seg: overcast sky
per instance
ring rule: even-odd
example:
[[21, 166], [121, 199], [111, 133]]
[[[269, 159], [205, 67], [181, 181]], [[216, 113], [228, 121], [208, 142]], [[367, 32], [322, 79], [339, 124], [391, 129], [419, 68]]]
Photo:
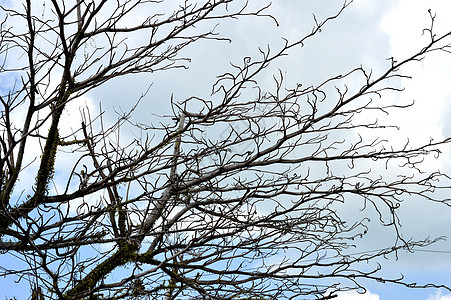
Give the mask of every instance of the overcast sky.
[[[361, 65], [377, 72], [388, 66], [386, 58], [394, 57], [400, 60], [418, 51], [427, 40], [422, 34], [422, 29], [430, 25], [428, 9], [437, 14], [435, 28], [437, 35], [451, 30], [451, 0], [356, 0], [338, 19], [327, 25], [324, 31], [301, 48], [294, 50], [289, 57], [278, 62], [276, 66], [286, 71], [287, 86], [299, 81], [306, 85], [313, 84]], [[313, 25], [312, 12], [320, 19], [334, 13], [343, 4], [343, 0], [273, 0], [272, 10], [281, 24], [276, 29], [270, 20], [248, 20], [244, 22], [228, 22], [219, 26], [217, 30], [224, 32], [233, 39], [233, 44], [204, 41], [185, 51], [187, 55], [193, 58], [189, 77], [184, 76], [182, 81], [176, 77], [184, 75], [178, 71], [158, 74], [158, 79], [148, 75], [132, 76], [118, 80], [97, 89], [84, 97], [84, 101], [94, 113], [100, 100], [105, 111], [127, 110], [134, 101], [124, 102], [125, 98], [138, 98], [152, 82], [152, 88], [140, 107], [140, 111], [160, 114], [169, 113], [169, 106], [155, 105], [169, 99], [171, 92], [179, 101], [193, 95], [208, 96], [215, 76], [228, 70], [228, 61], [240, 62], [244, 56], [258, 55], [258, 46], [263, 47], [270, 43], [274, 49], [283, 44], [280, 35], [292, 41], [307, 33]], [[415, 101], [415, 106], [406, 113], [394, 114], [388, 118], [403, 128], [402, 133], [393, 133], [393, 142], [399, 140], [400, 135], [415, 137], [413, 143], [451, 135], [450, 113], [451, 109], [451, 54], [440, 53], [404, 69], [413, 79], [400, 82], [406, 89], [402, 94], [390, 96], [390, 101]], [[401, 255], [398, 262], [391, 261], [384, 264], [387, 273], [396, 276], [401, 272], [412, 282], [424, 283], [433, 281], [451, 286], [451, 253], [418, 252], [410, 256]], [[437, 205], [426, 205], [422, 203], [406, 203], [403, 218], [405, 234], [421, 238], [445, 235], [451, 236], [451, 211]], [[427, 300], [451, 300], [451, 294], [445, 291], [427, 290], [411, 290], [393, 285], [368, 283], [370, 291], [363, 296], [354, 292], [340, 294], [339, 300], [396, 300], [400, 299]], [[431, 169], [439, 167], [443, 171], [451, 171], [449, 148], [444, 148], [442, 158], [439, 162], [431, 162]], [[430, 248], [439, 251], [451, 251], [451, 242], [442, 242]], [[148, 118], [149, 114], [142, 113], [135, 117], [144, 119]], [[72, 117], [66, 117], [67, 122], [79, 122]], [[6, 286], [0, 280], [0, 290]]]
[[[411, 0], [385, 1], [362, 0], [355, 2], [349, 10], [343, 14], [341, 19], [334, 23], [333, 34], [328, 35], [329, 43], [334, 45], [341, 44], [345, 49], [339, 52], [340, 57], [335, 56], [333, 51], [328, 50], [332, 58], [330, 63], [338, 69], [360, 63], [375, 69], [383, 65], [382, 59], [387, 57], [404, 58], [421, 48], [426, 40], [421, 31], [430, 24], [428, 9], [437, 14], [435, 27], [437, 35], [451, 30], [451, 2], [442, 0], [430, 1]], [[430, 137], [438, 138], [451, 135], [449, 117], [451, 98], [450, 88], [451, 70], [451, 57], [443, 53], [428, 58], [422, 62], [410, 66], [404, 70], [413, 79], [403, 81], [402, 85], [407, 89], [400, 95], [395, 95], [393, 100], [406, 101], [415, 100], [415, 106], [407, 112], [391, 115], [391, 120], [402, 126], [404, 134], [421, 141]], [[418, 252], [410, 256], [402, 256], [399, 261], [383, 265], [387, 272], [394, 274], [401, 272], [413, 282], [426, 282], [432, 280], [451, 285], [451, 253]], [[405, 233], [418, 237], [428, 235], [451, 235], [450, 227], [451, 213], [438, 206], [431, 206], [424, 203], [408, 203], [403, 218]], [[387, 284], [369, 284], [370, 292], [365, 295], [359, 295], [355, 292], [339, 296], [340, 300], [392, 300], [396, 299], [449, 300], [451, 295], [445, 291], [439, 292], [432, 290], [410, 290]], [[449, 148], [446, 148], [440, 161], [440, 170], [449, 172]], [[442, 242], [430, 248], [438, 250], [451, 251], [450, 242]], [[360, 55], [353, 53], [347, 57], [346, 53], [353, 51], [347, 47], [359, 48]], [[431, 169], [438, 166], [432, 161]]]

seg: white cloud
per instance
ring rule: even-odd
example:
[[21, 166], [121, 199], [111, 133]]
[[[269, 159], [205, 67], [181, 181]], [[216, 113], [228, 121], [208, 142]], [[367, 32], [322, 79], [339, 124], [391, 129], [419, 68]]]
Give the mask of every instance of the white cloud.
[[[427, 33], [422, 30], [429, 27], [431, 23], [431, 19], [428, 10], [430, 9], [432, 15], [436, 15], [434, 23], [434, 30], [436, 34], [442, 34], [448, 31], [451, 20], [446, 17], [446, 13], [451, 7], [450, 1], [436, 0], [425, 1], [417, 0], [400, 0], [395, 8], [387, 17], [383, 23], [383, 29], [392, 35], [391, 43], [393, 48], [396, 49], [395, 56], [407, 54], [414, 49], [423, 47], [423, 43], [428, 39]], [[423, 32], [424, 34], [423, 38], [419, 38]]]
[[[428, 56], [426, 60], [403, 67], [403, 73], [413, 76], [413, 79], [403, 80], [402, 85], [407, 88], [402, 97], [410, 101], [415, 100], [416, 104], [409, 114], [403, 117], [399, 115], [394, 116], [404, 128], [409, 128], [408, 136], [438, 137], [442, 134], [443, 120], [442, 114], [445, 109], [447, 96], [450, 92], [447, 82], [450, 75], [449, 68], [449, 58], [442, 53]], [[430, 1], [400, 0], [397, 7], [382, 21], [382, 29], [390, 36], [391, 54], [398, 61], [407, 58], [425, 46], [429, 41], [427, 34], [423, 29], [429, 27], [431, 22], [428, 9], [437, 14], [434, 25], [434, 30], [437, 35], [447, 32], [450, 25], [443, 13], [451, 8], [450, 4], [446, 1], [436, 0]]]
[[356, 291], [351, 291], [349, 292], [344, 292], [338, 293], [338, 297], [335, 299], [340, 300], [379, 300], [380, 298], [377, 294], [373, 294], [369, 291], [368, 291], [364, 294], [360, 294]]
[[442, 295], [442, 292], [441, 291], [437, 291], [436, 294], [428, 297], [427, 300], [451, 300], [451, 294], [446, 295]]

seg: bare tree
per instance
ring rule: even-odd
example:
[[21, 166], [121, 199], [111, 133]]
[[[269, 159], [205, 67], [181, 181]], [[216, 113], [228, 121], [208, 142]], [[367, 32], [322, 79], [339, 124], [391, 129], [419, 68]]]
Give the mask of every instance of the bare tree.
[[[412, 287], [440, 287], [434, 284], [414, 285], [401, 278], [383, 278], [378, 264], [361, 265], [397, 251], [427, 246], [436, 240], [413, 240], [404, 238], [399, 229], [400, 202], [409, 197], [447, 203], [438, 191], [449, 191], [449, 177], [439, 172], [423, 171], [421, 162], [424, 157], [438, 154], [445, 140], [394, 148], [382, 137], [388, 125], [356, 118], [376, 111], [384, 113], [409, 106], [379, 104], [383, 95], [403, 90], [390, 84], [390, 80], [405, 77], [399, 70], [407, 63], [418, 61], [432, 51], [450, 51], [450, 32], [438, 37], [432, 30], [435, 16], [431, 14], [430, 41], [421, 50], [406, 59], [392, 60], [385, 72], [377, 76], [361, 67], [325, 80], [317, 85], [285, 87], [283, 72], [275, 73], [273, 90], [260, 86], [258, 75], [270, 71], [269, 66], [291, 49], [305, 44], [351, 4], [347, 1], [337, 14], [323, 20], [314, 19], [314, 28], [298, 41], [288, 41], [279, 49], [260, 49], [261, 57], [248, 58], [217, 78], [209, 99], [194, 96], [182, 101], [171, 100], [173, 112], [157, 125], [133, 121], [134, 108], [109, 126], [102, 111], [93, 117], [88, 110], [81, 109], [82, 122], [68, 135], [62, 135], [62, 118], [69, 103], [77, 103], [83, 95], [116, 77], [188, 67], [189, 59], [183, 56], [183, 49], [204, 39], [218, 41], [226, 39], [213, 30], [201, 30], [227, 19], [266, 18], [277, 24], [276, 18], [268, 14], [266, 6], [253, 11], [247, 2], [236, 0], [180, 1], [181, 5], [162, 0], [99, 0], [45, 1], [45, 13], [34, 13], [31, 0], [25, 0], [21, 9], [2, 7], [5, 18], [1, 30], [2, 73], [15, 82], [1, 93], [1, 173], [0, 248], [2, 256], [17, 259], [16, 269], [2, 269], [0, 275], [9, 277], [19, 275], [21, 280], [29, 280], [34, 299], [332, 299], [339, 290], [362, 288], [362, 279], [380, 280]], [[367, 218], [377, 212], [380, 222], [398, 237], [394, 243], [379, 251], [355, 254], [351, 248], [370, 228]], [[339, 208], [342, 203], [358, 201], [364, 207], [356, 223], [347, 223]], [[34, 172], [35, 180], [25, 190], [17, 190], [18, 181], [30, 183], [29, 170]], [[399, 166], [396, 176], [385, 175], [383, 166]], [[72, 164], [68, 170], [58, 172], [61, 159]], [[377, 132], [377, 139], [362, 138], [361, 132]], [[134, 138], [121, 134], [121, 128], [134, 130]], [[63, 189], [53, 182], [57, 179], [66, 183]], [[146, 38], [129, 39], [134, 33]], [[343, 134], [353, 133], [345, 139]]]

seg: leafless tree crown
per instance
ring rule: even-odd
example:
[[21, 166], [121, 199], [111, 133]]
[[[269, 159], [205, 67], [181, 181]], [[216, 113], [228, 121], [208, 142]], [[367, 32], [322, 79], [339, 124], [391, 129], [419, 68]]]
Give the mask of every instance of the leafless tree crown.
[[[35, 12], [35, 1], [27, 0], [20, 5], [3, 5], [0, 42], [1, 78], [6, 84], [1, 87], [0, 182], [0, 263], [7, 258], [15, 264], [0, 270], [0, 274], [12, 280], [29, 281], [32, 299], [332, 299], [339, 290], [363, 289], [362, 280], [371, 279], [414, 287], [441, 286], [432, 284], [414, 285], [401, 278], [384, 278], [376, 259], [404, 249], [410, 250], [431, 244], [434, 239], [414, 240], [402, 237], [398, 215], [402, 201], [408, 197], [447, 203], [440, 195], [450, 192], [447, 174], [423, 170], [422, 159], [440, 154], [440, 148], [448, 139], [417, 145], [391, 146], [384, 138], [385, 130], [398, 124], [382, 124], [361, 116], [407, 108], [411, 105], [380, 105], [383, 95], [403, 90], [389, 83], [406, 76], [399, 71], [405, 64], [421, 60], [432, 51], [450, 51], [450, 32], [438, 37], [432, 30], [435, 16], [431, 12], [431, 27], [423, 32], [431, 38], [424, 47], [406, 59], [391, 59], [385, 72], [376, 75], [361, 66], [312, 86], [286, 86], [283, 71], [274, 72], [273, 87], [262, 86], [258, 76], [272, 71], [272, 63], [296, 47], [304, 46], [351, 4], [347, 1], [336, 14], [323, 20], [313, 19], [313, 28], [298, 40], [285, 42], [283, 47], [260, 49], [260, 56], [233, 63], [229, 72], [219, 75], [209, 98], [193, 96], [182, 101], [171, 99], [172, 114], [161, 118], [161, 122], [137, 122], [133, 117], [146, 97], [123, 100], [137, 104], [112, 124], [102, 110], [95, 114], [82, 106], [82, 96], [117, 77], [140, 73], [156, 74], [176, 68], [188, 68], [189, 62], [183, 51], [201, 40], [228, 41], [216, 32], [215, 25], [228, 19], [238, 22], [244, 18], [263, 18], [277, 25], [276, 17], [269, 14], [268, 5], [253, 10], [254, 1], [228, 0], [178, 1], [152, 0], [100, 0], [42, 1], [43, 7]], [[373, 252], [354, 254], [355, 238], [364, 237], [371, 228], [369, 218], [376, 215], [371, 224], [379, 223], [389, 228], [396, 238], [386, 248]], [[62, 118], [74, 102], [80, 109], [81, 121], [69, 131]], [[361, 207], [358, 221], [347, 223], [340, 207]], [[364, 132], [374, 132], [377, 138], [368, 138]]]

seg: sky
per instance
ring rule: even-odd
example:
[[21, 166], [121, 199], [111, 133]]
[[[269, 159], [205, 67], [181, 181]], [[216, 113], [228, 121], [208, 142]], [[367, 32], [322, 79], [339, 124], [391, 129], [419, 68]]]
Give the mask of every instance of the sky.
[[[306, 43], [305, 47], [293, 50], [288, 57], [277, 62], [276, 66], [285, 71], [287, 85], [302, 81], [306, 86], [361, 65], [373, 69], [375, 73], [382, 71], [388, 64], [386, 58], [393, 57], [402, 59], [421, 49], [427, 40], [421, 30], [430, 25], [428, 10], [436, 14], [435, 30], [438, 34], [451, 31], [451, 2], [447, 0], [356, 0], [338, 19], [327, 25], [322, 33]], [[169, 107], [156, 105], [162, 99], [168, 99], [172, 93], [180, 100], [193, 95], [208, 96], [216, 75], [228, 71], [229, 61], [240, 62], [244, 56], [254, 56], [258, 54], [257, 46], [264, 47], [270, 43], [274, 49], [283, 44], [280, 35], [292, 41], [308, 32], [313, 25], [312, 12], [320, 19], [336, 12], [344, 1], [338, 0], [273, 0], [271, 11], [278, 19], [281, 26], [275, 27], [271, 20], [246, 20], [242, 23], [230, 22], [219, 25], [217, 29], [232, 37], [233, 43], [204, 41], [186, 51], [186, 55], [191, 57], [190, 77], [183, 77], [183, 81], [173, 79], [183, 75], [179, 71], [160, 73], [157, 79], [148, 75], [131, 76], [111, 82], [85, 95], [83, 101], [94, 112], [100, 100], [104, 109], [113, 115], [116, 110], [126, 111], [131, 107], [124, 103], [123, 98], [137, 98], [152, 84], [149, 95], [145, 98], [136, 117], [144, 119], [150, 117], [143, 112], [151, 111], [156, 115], [168, 113]], [[415, 101], [415, 106], [407, 112], [390, 115], [387, 120], [400, 125], [403, 130], [392, 134], [393, 143], [402, 141], [402, 136], [414, 137], [413, 142], [427, 141], [430, 137], [437, 138], [451, 136], [451, 83], [451, 54], [439, 53], [408, 67], [403, 72], [412, 76], [411, 80], [403, 80], [399, 83], [406, 90], [398, 95], [389, 95], [387, 101]], [[413, 282], [423, 283], [431, 281], [451, 285], [451, 252], [451, 241], [443, 241], [427, 249], [441, 252], [419, 252], [409, 255], [401, 255], [398, 261], [385, 261], [383, 265], [387, 273], [396, 276], [401, 272]], [[451, 209], [443, 210], [442, 206], [420, 203], [406, 203], [403, 212], [404, 234], [416, 237], [451, 235]], [[451, 292], [432, 290], [411, 290], [401, 286], [368, 282], [369, 291], [363, 295], [356, 292], [341, 293], [337, 300], [390, 300], [401, 299], [424, 300], [451, 300]], [[451, 171], [449, 148], [443, 148], [441, 160], [430, 162], [430, 169], [439, 168], [447, 173]], [[0, 292], [8, 284], [0, 281]], [[73, 116], [66, 116], [66, 120], [76, 122]]]
[[[381, 58], [393, 57], [398, 58], [407, 57], [417, 49], [421, 48], [425, 40], [421, 30], [430, 24], [428, 10], [436, 14], [435, 28], [437, 33], [444, 33], [451, 30], [450, 14], [451, 8], [449, 1], [421, 1], [411, 0], [389, 1], [376, 1], [364, 0], [355, 2], [352, 6], [337, 22], [342, 24], [332, 29], [333, 33], [326, 38], [330, 44], [341, 44], [347, 48], [339, 52], [334, 68], [339, 69], [344, 66], [355, 65], [357, 61], [376, 70], [382, 63]], [[394, 114], [389, 118], [400, 125], [404, 134], [415, 138], [419, 141], [432, 137], [438, 138], [450, 135], [449, 117], [451, 98], [449, 82], [451, 78], [451, 63], [449, 56], [442, 54], [427, 58], [422, 62], [406, 68], [405, 73], [412, 76], [412, 80], [403, 80], [402, 85], [406, 88], [402, 94], [393, 96], [402, 98], [397, 100], [415, 100], [415, 105], [408, 113]], [[382, 266], [393, 274], [401, 272], [414, 282], [423, 282], [433, 280], [447, 284], [451, 283], [450, 253], [422, 253], [418, 252], [413, 255], [401, 257], [399, 261], [392, 261]], [[423, 203], [409, 203], [404, 215], [403, 222], [406, 235], [410, 234], [416, 236], [431, 234], [446, 235], [450, 236], [449, 223], [451, 215], [439, 207], [429, 207], [426, 211]], [[399, 299], [444, 300], [451, 299], [451, 294], [444, 291], [424, 290], [412, 290], [392, 285], [368, 283], [369, 292], [363, 295], [353, 292], [340, 294], [339, 300], [390, 300]], [[447, 147], [440, 162], [442, 170], [449, 170], [449, 150]], [[442, 242], [430, 248], [447, 251], [451, 250], [451, 243]], [[352, 54], [346, 54], [349, 46], [359, 49], [360, 56], [352, 58]], [[431, 162], [433, 168], [437, 162]], [[343, 38], [342, 31], [346, 31]], [[330, 66], [328, 60], [326, 68]], [[421, 218], [417, 217], [421, 212]]]
[[[362, 48], [360, 60], [365, 64], [377, 64], [381, 57], [406, 57], [421, 46], [425, 39], [422, 35], [422, 28], [429, 26], [428, 9], [437, 14], [435, 28], [437, 33], [444, 33], [451, 30], [450, 18], [451, 8], [449, 1], [419, 1], [411, 0], [389, 1], [367, 1], [355, 1], [349, 16], [345, 13], [339, 21], [347, 28], [359, 28], [355, 30], [349, 29], [347, 39], [354, 40], [353, 35], [363, 34], [356, 40], [365, 44]], [[448, 56], [443, 54], [426, 58], [423, 62], [407, 67], [405, 73], [411, 75], [413, 79], [402, 81], [406, 91], [394, 97], [415, 101], [415, 106], [407, 113], [395, 114], [390, 117], [396, 124], [400, 124], [404, 133], [420, 141], [430, 137], [450, 136], [449, 114], [451, 99], [450, 86], [451, 64]], [[415, 282], [434, 280], [447, 284], [451, 283], [450, 253], [418, 253], [402, 258], [398, 261], [383, 265], [392, 273], [401, 272], [408, 278]], [[449, 226], [450, 214], [439, 207], [429, 207], [426, 211], [423, 203], [411, 204], [403, 216], [404, 230], [412, 235], [442, 234], [450, 236]], [[363, 296], [353, 292], [340, 295], [339, 300], [391, 300], [397, 299], [446, 300], [451, 299], [451, 294], [444, 291], [424, 290], [411, 290], [387, 284], [369, 284], [369, 292]], [[449, 170], [449, 148], [445, 148], [444, 155], [440, 161], [442, 170]], [[451, 247], [449, 242], [443, 242], [430, 247], [437, 250], [450, 251]], [[345, 64], [352, 61], [345, 59]], [[430, 163], [436, 167], [435, 162]], [[350, 43], [346, 39], [345, 44]]]

